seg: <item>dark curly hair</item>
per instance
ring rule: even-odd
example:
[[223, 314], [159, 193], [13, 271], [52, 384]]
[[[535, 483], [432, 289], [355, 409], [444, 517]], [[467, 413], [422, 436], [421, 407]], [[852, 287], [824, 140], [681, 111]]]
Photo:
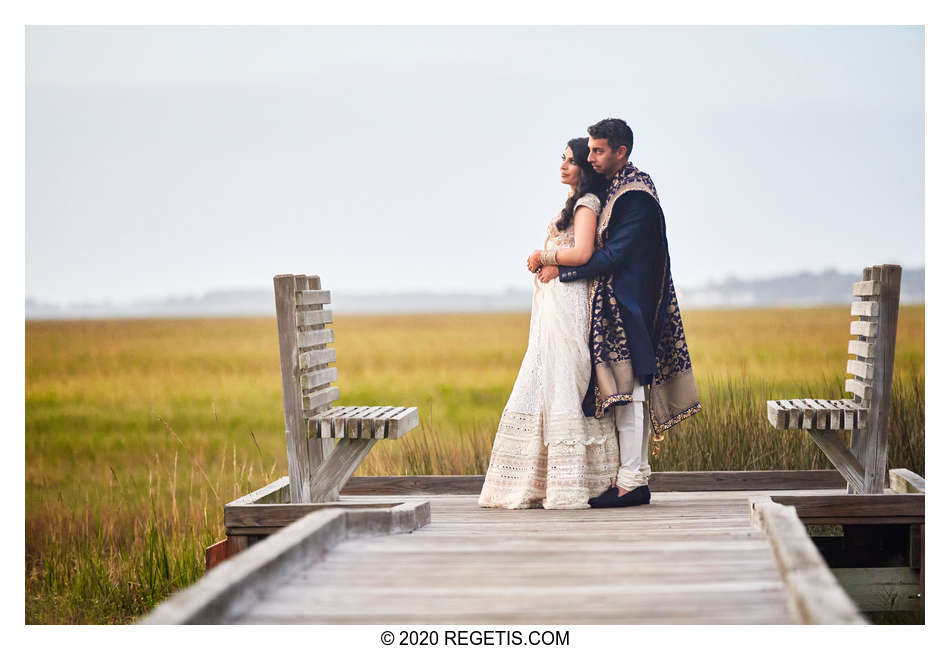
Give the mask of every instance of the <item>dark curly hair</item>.
[[586, 138], [575, 138], [568, 141], [567, 145], [573, 153], [575, 163], [579, 168], [580, 174], [577, 185], [572, 195], [568, 198], [556, 224], [558, 231], [565, 231], [573, 222], [575, 205], [578, 199], [588, 193], [594, 193], [603, 203], [608, 185], [606, 179], [595, 171], [587, 159], [589, 152]]
[[633, 148], [633, 133], [629, 126], [623, 120], [615, 118], [608, 118], [600, 121], [588, 128], [588, 134], [595, 139], [607, 139], [609, 145], [612, 150], [616, 151], [619, 146], [626, 146], [628, 158]]

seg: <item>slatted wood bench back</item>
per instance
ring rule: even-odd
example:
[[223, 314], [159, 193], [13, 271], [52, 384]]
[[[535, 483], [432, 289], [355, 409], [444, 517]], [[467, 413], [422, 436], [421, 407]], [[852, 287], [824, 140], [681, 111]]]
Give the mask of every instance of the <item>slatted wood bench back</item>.
[[[854, 284], [851, 314], [855, 319], [850, 325], [850, 335], [858, 337], [848, 341], [848, 354], [855, 356], [846, 365], [845, 391], [852, 394], [852, 399], [831, 400], [810, 398], [768, 401], [767, 405], [769, 422], [777, 429], [807, 429], [814, 440], [847, 480], [850, 493], [883, 493], [886, 476], [888, 414], [890, 407], [902, 267], [895, 265], [881, 265], [864, 268], [862, 280]], [[838, 437], [837, 430], [851, 430], [850, 449]]]

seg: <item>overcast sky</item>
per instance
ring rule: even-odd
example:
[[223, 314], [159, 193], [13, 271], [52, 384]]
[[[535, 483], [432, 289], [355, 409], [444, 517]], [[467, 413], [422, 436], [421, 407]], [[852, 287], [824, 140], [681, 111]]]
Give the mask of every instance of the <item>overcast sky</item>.
[[602, 117], [624, 117], [636, 134], [632, 162], [653, 176], [666, 215], [673, 275], [678, 287], [696, 287], [731, 275], [748, 278], [832, 267], [855, 272], [868, 264], [924, 265], [924, 86], [923, 29], [918, 27], [312, 27], [41, 27], [26, 29], [26, 295], [44, 301], [110, 300], [119, 302], [234, 288], [267, 288], [276, 273], [317, 273], [334, 290], [459, 290], [487, 292], [531, 285], [523, 259], [543, 242], [545, 224], [560, 210], [566, 190], [558, 181], [559, 157], [567, 140]]

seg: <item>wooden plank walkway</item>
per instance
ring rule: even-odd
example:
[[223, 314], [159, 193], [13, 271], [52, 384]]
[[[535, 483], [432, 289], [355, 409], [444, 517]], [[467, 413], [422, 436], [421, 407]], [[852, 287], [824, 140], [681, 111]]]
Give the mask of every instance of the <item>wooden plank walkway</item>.
[[[339, 543], [326, 557], [259, 591], [251, 604], [222, 622], [237, 623], [429, 624], [640, 624], [792, 624], [787, 595], [768, 538], [750, 523], [749, 497], [777, 493], [769, 491], [654, 492], [651, 505], [631, 508], [591, 510], [503, 510], [478, 508], [476, 495], [425, 495], [431, 504], [431, 524], [407, 534], [351, 539]], [[781, 491], [783, 495], [846, 494], [843, 489]], [[364, 503], [380, 500], [375, 495], [343, 495], [343, 502]]]

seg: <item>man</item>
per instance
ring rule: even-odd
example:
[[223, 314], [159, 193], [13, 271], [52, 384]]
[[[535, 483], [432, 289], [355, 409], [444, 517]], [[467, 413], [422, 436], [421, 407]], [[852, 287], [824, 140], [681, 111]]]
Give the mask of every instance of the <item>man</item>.
[[558, 278], [563, 283], [592, 278], [590, 330], [592, 377], [586, 402], [591, 414], [601, 418], [609, 407], [614, 410], [619, 442], [621, 463], [616, 486], [589, 500], [591, 507], [620, 507], [642, 505], [650, 503], [648, 449], [649, 442], [645, 387], [650, 387], [649, 416], [660, 441], [659, 433], [701, 410], [670, 272], [664, 217], [651, 178], [628, 162], [634, 135], [623, 119], [604, 119], [588, 128], [589, 162], [610, 184], [597, 229], [597, 249], [587, 263], [578, 267], [559, 266]]

